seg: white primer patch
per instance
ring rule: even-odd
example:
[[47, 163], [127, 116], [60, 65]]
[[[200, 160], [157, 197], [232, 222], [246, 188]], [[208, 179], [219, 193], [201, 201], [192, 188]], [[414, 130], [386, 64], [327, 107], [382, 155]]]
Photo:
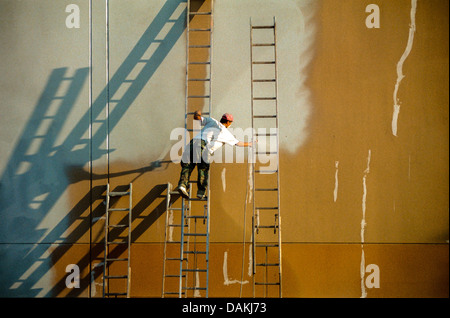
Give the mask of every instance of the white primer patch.
[[339, 161], [335, 161], [335, 179], [334, 196], [334, 202], [338, 201], [337, 200], [338, 192], [338, 171]]
[[224, 252], [223, 271], [224, 281], [224, 285], [228, 286], [228, 285], [237, 283], [240, 284], [247, 284], [248, 282], [249, 281], [230, 280], [228, 275], [227, 262], [228, 252], [226, 251]]
[[223, 192], [226, 192], [226, 168], [223, 168], [221, 175], [222, 183]]

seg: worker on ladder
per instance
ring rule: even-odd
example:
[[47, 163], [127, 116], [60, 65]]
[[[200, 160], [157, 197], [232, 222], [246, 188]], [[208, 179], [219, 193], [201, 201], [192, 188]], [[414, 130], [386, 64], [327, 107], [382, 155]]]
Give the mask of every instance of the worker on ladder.
[[194, 120], [201, 121], [202, 128], [199, 134], [195, 136], [185, 148], [181, 160], [181, 172], [177, 190], [183, 198], [190, 199], [187, 190], [191, 174], [197, 165], [198, 174], [197, 185], [198, 187], [197, 198], [204, 200], [207, 186], [210, 162], [210, 156], [218, 149], [226, 143], [232, 146], [247, 147], [251, 147], [253, 142], [244, 142], [237, 140], [227, 128], [233, 123], [233, 116], [227, 112], [221, 118], [220, 122], [213, 118], [209, 117], [202, 117], [201, 111], [194, 111]]

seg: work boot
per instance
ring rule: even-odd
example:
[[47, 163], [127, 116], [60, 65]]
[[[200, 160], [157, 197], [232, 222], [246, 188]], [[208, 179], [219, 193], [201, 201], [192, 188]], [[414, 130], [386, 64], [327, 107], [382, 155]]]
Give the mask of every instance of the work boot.
[[203, 190], [198, 190], [197, 194], [197, 198], [201, 199], [205, 199], [206, 197], [205, 191]]
[[185, 186], [183, 185], [179, 185], [177, 188], [177, 190], [183, 198], [188, 199], [189, 199], [189, 195]]

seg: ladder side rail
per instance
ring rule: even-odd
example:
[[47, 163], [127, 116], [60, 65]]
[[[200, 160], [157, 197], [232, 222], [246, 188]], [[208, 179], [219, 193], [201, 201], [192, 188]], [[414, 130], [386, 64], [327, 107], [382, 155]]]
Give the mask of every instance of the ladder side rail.
[[107, 271], [108, 245], [108, 234], [109, 214], [109, 208], [110, 200], [109, 191], [110, 187], [108, 182], [106, 192], [106, 206], [105, 217], [105, 221], [104, 248], [104, 252], [103, 283], [103, 298], [105, 297], [106, 293], [106, 285], [108, 285], [108, 289], [109, 288], [109, 284], [107, 284]]
[[165, 286], [166, 266], [167, 246], [168, 233], [169, 225], [169, 209], [171, 205], [170, 202], [171, 198], [171, 194], [170, 194], [172, 186], [170, 182], [168, 183], [167, 183], [166, 204], [166, 209], [165, 230], [164, 242], [163, 261], [163, 271], [162, 292], [162, 298], [164, 298], [165, 290]]
[[[205, 297], [208, 298], [209, 294], [209, 253], [210, 223], [210, 193], [211, 195], [210, 186], [210, 171], [208, 174], [208, 181], [206, 209], [206, 240], [205, 244], [206, 252], [205, 256], [206, 266], [206, 293]], [[211, 117], [212, 111], [212, 107], [213, 73], [213, 49], [214, 27], [214, 0], [211, 0], [211, 4], [210, 29], [210, 35], [209, 40], [210, 44], [209, 65], [209, 79], [210, 77], [209, 86], [209, 117]]]
[[[182, 198], [181, 220], [181, 222], [182, 226], [183, 225], [181, 228], [180, 237], [180, 251], [179, 255], [180, 259], [179, 272], [179, 298], [183, 297], [182, 296], [183, 288], [183, 263], [184, 243], [184, 226], [186, 209], [185, 208], [186, 204], [184, 199]], [[186, 274], [185, 281], [186, 282], [187, 280], [187, 276]]]
[[[256, 239], [255, 226], [256, 222], [255, 215], [255, 211], [256, 207], [255, 202], [255, 173], [256, 151], [256, 147], [252, 147], [252, 163], [251, 161], [252, 169], [252, 196], [253, 200], [252, 205], [252, 246], [252, 254], [253, 265], [252, 263], [253, 271], [253, 298], [256, 294], [255, 286], [256, 265]], [[255, 131], [254, 124], [254, 97], [253, 90], [254, 92], [253, 71], [253, 31], [251, 17], [250, 20], [250, 48], [251, 84], [251, 112], [252, 134], [252, 143], [255, 139], [254, 135]]]
[[127, 298], [131, 297], [130, 296], [131, 278], [131, 235], [132, 215], [132, 183], [130, 183], [129, 186], [129, 209], [128, 214], [129, 212], [128, 221], [128, 239], [127, 237], [128, 245], [128, 252], [127, 271], [128, 271], [127, 276]]
[[189, 93], [189, 56], [190, 25], [190, 0], [187, 0], [186, 21], [186, 57], [185, 90], [185, 133], [185, 147], [189, 144], [188, 140], [189, 140], [188, 136], [190, 135], [188, 129], [188, 111], [189, 97], [188, 99]]
[[[209, 42], [210, 46], [209, 51], [210, 51], [209, 56], [209, 79], [210, 77], [209, 85], [209, 97], [210, 95], [209, 102], [209, 107], [208, 111], [209, 113], [209, 117], [211, 117], [212, 111], [212, 88], [213, 80], [212, 82], [213, 74], [213, 34], [214, 22], [213, 24], [214, 18], [214, 9], [213, 11], [214, 4], [214, 0], [211, 0], [211, 7], [210, 12], [211, 10], [210, 23], [210, 33]], [[208, 195], [208, 199], [209, 201], [209, 197]]]
[[273, 28], [274, 36], [274, 46], [275, 68], [275, 87], [276, 101], [275, 99], [276, 107], [276, 130], [277, 160], [277, 189], [278, 211], [278, 248], [279, 270], [279, 297], [282, 298], [282, 248], [281, 244], [282, 240], [281, 235], [281, 223], [280, 190], [280, 164], [279, 160], [280, 152], [279, 127], [279, 122], [278, 93], [278, 70], [277, 51], [276, 28], [276, 20], [274, 16], [274, 30]]
[[[210, 241], [210, 237], [209, 233], [210, 229], [210, 203], [209, 199], [210, 193], [209, 186], [208, 189], [208, 193], [206, 209], [207, 209], [206, 214], [206, 234], [207, 232], [206, 241], [206, 249], [205, 253], [206, 265], [206, 298], [208, 298], [209, 292], [209, 250], [210, 246], [209, 245]], [[209, 183], [209, 175], [208, 177], [208, 185]]]

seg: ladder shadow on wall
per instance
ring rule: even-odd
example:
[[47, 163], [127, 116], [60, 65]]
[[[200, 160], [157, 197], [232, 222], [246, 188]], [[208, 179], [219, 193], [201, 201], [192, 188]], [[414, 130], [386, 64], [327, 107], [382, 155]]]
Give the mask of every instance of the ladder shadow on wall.
[[[63, 128], [68, 119], [68, 114], [73, 111], [89, 73], [89, 68], [76, 69], [73, 76], [67, 76], [67, 66], [52, 70], [45, 87], [10, 157], [0, 181], [0, 241], [13, 244], [1, 244], [0, 249], [0, 297], [34, 297], [38, 296], [53, 297], [58, 296], [65, 288], [65, 278], [58, 282], [43, 296], [38, 284], [49, 272], [70, 250], [70, 244], [63, 244], [49, 250], [49, 244], [63, 242], [70, 243], [79, 241], [83, 237], [89, 236], [91, 221], [90, 208], [93, 215], [104, 214], [103, 196], [106, 186], [96, 186], [86, 192], [82, 198], [73, 203], [73, 207], [51, 228], [39, 228], [42, 221], [50, 215], [58, 200], [78, 182], [90, 180], [92, 175], [83, 169], [90, 162], [105, 156], [106, 150], [102, 149], [106, 136], [106, 124], [111, 132], [130, 107], [185, 30], [185, 14], [181, 13], [177, 19], [172, 19], [173, 14], [184, 1], [178, 0], [167, 0], [163, 6], [130, 53], [110, 80], [109, 87], [110, 97], [127, 80], [128, 89], [109, 116], [109, 122], [96, 120], [100, 114], [104, 114], [107, 95], [106, 87], [93, 102], [90, 110], [84, 113], [71, 131], [64, 135]], [[95, 248], [78, 260], [72, 260], [80, 267], [80, 273], [87, 273], [81, 280], [82, 288], [71, 290], [67, 296], [79, 296], [88, 288], [91, 281], [90, 261], [104, 251]], [[161, 208], [166, 203], [162, 202], [132, 233], [133, 242], [164, 212]], [[148, 205], [161, 195], [163, 186], [156, 186], [132, 209], [138, 218]], [[159, 43], [158, 47], [153, 53], [135, 79], [130, 83], [128, 76], [138, 63], [142, 63], [142, 58], [152, 43]], [[163, 40], [156, 40], [157, 35], [169, 21], [173, 25]], [[88, 138], [89, 128], [93, 121], [97, 122], [100, 126], [92, 136]], [[64, 95], [57, 95], [61, 86], [68, 87]], [[144, 173], [156, 167], [152, 164], [148, 167], [139, 169]], [[46, 129], [45, 133], [41, 132], [44, 122]], [[99, 179], [105, 176], [92, 176]]]

